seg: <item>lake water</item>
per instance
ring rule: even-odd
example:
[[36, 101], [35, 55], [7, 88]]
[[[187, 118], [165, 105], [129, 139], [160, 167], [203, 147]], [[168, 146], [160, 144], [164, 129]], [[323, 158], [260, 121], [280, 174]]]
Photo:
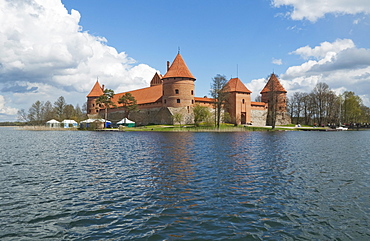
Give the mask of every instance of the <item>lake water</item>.
[[216, 240], [370, 240], [370, 131], [324, 132], [266, 132], [210, 133], [114, 132], [66, 131], [26, 131], [0, 127], [0, 240], [9, 240]]

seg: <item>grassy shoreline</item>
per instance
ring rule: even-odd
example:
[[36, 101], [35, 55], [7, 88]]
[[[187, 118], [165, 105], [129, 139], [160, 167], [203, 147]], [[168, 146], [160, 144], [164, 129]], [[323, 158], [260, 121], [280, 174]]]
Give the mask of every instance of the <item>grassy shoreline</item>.
[[[219, 129], [212, 127], [204, 126], [196, 127], [193, 125], [184, 126], [174, 125], [153, 125], [134, 127], [108, 128], [103, 129], [87, 130], [88, 131], [111, 131], [144, 132], [156, 131], [159, 132], [239, 132], [262, 131], [334, 131], [328, 128], [304, 126], [302, 127], [297, 127], [293, 125], [281, 126], [276, 126], [275, 130], [268, 126], [236, 126], [229, 124], [222, 124]], [[63, 127], [56, 128], [52, 128], [44, 126], [11, 126], [18, 130], [44, 131], [76, 131], [81, 129], [73, 128], [61, 128]]]

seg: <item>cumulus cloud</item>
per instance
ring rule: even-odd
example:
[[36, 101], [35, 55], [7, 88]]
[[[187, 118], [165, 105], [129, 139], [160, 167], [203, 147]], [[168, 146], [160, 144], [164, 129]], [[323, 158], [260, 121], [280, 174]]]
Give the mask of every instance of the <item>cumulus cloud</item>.
[[272, 0], [272, 5], [275, 7], [289, 6], [293, 7], [293, 11], [286, 13], [294, 20], [300, 20], [307, 19], [312, 22], [313, 22], [329, 13], [336, 14], [356, 14], [360, 13], [369, 14], [370, 12], [370, 1], [366, 0], [312, 0], [308, 1], [296, 0]]
[[[288, 92], [288, 96], [297, 91], [310, 93], [317, 83], [322, 82], [327, 84], [338, 94], [347, 90], [353, 91], [362, 98], [364, 104], [370, 107], [370, 49], [357, 48], [352, 40], [348, 39], [339, 39], [331, 43], [325, 42], [313, 47], [306, 46], [291, 52], [291, 54], [296, 54], [302, 57], [306, 61], [299, 65], [290, 67], [278, 77], [284, 87]], [[252, 80], [247, 86], [253, 93], [252, 98], [256, 97], [266, 83], [266, 78]]]
[[319, 82], [326, 82], [330, 87], [338, 92], [342, 92], [346, 90], [354, 91], [358, 95], [362, 95], [365, 105], [370, 105], [370, 102], [366, 102], [370, 96], [368, 93], [370, 88], [370, 49], [357, 48], [352, 40], [346, 39], [339, 40], [331, 43], [328, 42], [322, 43], [318, 46], [311, 48], [307, 46], [298, 49], [292, 52], [299, 55], [308, 60], [300, 65], [289, 67], [281, 77], [286, 83], [286, 89], [290, 91], [302, 91], [309, 92]]
[[115, 48], [108, 46], [106, 38], [92, 35], [82, 29], [79, 23], [81, 15], [78, 11], [73, 10], [69, 13], [60, 0], [0, 0], [0, 58], [0, 88], [3, 92], [32, 94], [36, 92], [40, 94], [54, 88], [63, 94], [63, 91], [79, 93], [83, 96], [91, 89], [97, 78], [109, 88], [116, 90], [130, 90], [128, 89], [146, 87], [156, 70], [145, 64], [136, 65], [136, 61], [123, 52], [118, 52]]

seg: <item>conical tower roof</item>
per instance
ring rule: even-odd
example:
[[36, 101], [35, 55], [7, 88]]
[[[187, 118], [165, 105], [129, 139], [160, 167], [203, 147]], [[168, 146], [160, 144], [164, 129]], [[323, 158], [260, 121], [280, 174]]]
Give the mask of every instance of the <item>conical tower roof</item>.
[[252, 93], [241, 81], [239, 78], [231, 78], [226, 85], [226, 90], [229, 92], [235, 92], [248, 93]]
[[272, 73], [267, 83], [263, 89], [260, 93], [265, 93], [273, 91], [275, 91], [287, 93], [287, 92], [281, 84], [280, 82], [274, 73]]
[[164, 74], [163, 79], [167, 78], [176, 77], [180, 77], [193, 79], [195, 80], [194, 76], [191, 73], [179, 52], [176, 57], [165, 75]]
[[86, 96], [88, 97], [98, 97], [104, 94], [104, 92], [98, 81], [96, 81], [96, 82], [90, 93]]

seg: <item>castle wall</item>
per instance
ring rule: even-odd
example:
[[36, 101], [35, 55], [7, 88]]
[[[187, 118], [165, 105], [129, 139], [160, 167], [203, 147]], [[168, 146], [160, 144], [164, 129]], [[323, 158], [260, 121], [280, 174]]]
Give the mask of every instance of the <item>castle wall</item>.
[[266, 125], [267, 115], [267, 109], [262, 109], [264, 110], [258, 109], [252, 109], [251, 111], [251, 115], [252, 125], [259, 126], [264, 126]]

